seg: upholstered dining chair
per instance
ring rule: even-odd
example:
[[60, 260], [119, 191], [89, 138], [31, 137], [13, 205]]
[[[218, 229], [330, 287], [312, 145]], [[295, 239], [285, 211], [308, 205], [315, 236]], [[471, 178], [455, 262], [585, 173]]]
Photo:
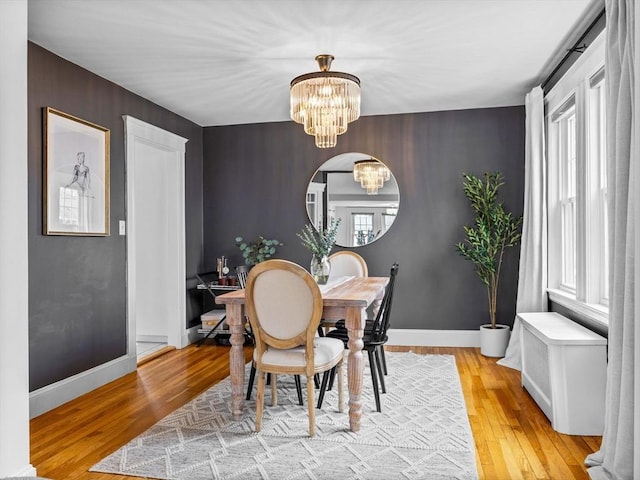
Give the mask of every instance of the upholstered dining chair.
[[333, 253], [329, 258], [331, 265], [330, 277], [349, 276], [364, 277], [368, 277], [368, 269], [367, 264], [363, 257], [352, 251], [344, 250]]
[[[375, 319], [366, 321], [363, 337], [363, 350], [367, 350], [377, 411], [381, 413], [380, 390], [386, 394], [386, 388], [384, 377], [387, 373], [386, 360], [384, 352], [384, 346], [388, 340], [387, 332], [390, 325], [390, 316], [393, 298], [395, 282], [398, 270], [398, 264], [394, 263], [390, 270], [390, 278], [385, 290], [385, 293]], [[348, 348], [348, 332], [345, 326], [344, 320], [339, 320], [336, 324], [336, 328], [327, 333], [326, 337], [340, 339], [343, 343], [345, 348]], [[324, 377], [318, 399], [318, 408], [321, 408], [322, 402], [327, 386], [327, 381]]]
[[272, 405], [277, 405], [276, 383], [278, 374], [305, 375], [307, 382], [307, 396], [309, 423], [309, 436], [315, 436], [315, 426], [314, 375], [338, 367], [339, 412], [344, 409], [342, 369], [344, 354], [344, 344], [338, 339], [315, 336], [323, 308], [323, 301], [319, 287], [311, 275], [303, 267], [286, 260], [274, 259], [259, 263], [250, 270], [245, 290], [246, 303], [255, 338], [254, 359], [258, 378], [255, 431], [261, 431], [264, 404], [265, 374], [270, 373], [272, 377], [271, 384]]
[[[236, 274], [240, 288], [245, 289], [248, 274], [250, 267], [247, 265], [241, 265], [235, 268]], [[256, 366], [255, 361], [252, 360], [247, 387], [246, 400], [251, 400], [251, 399], [256, 372]], [[302, 393], [301, 380], [299, 375], [295, 375], [294, 378], [299, 404], [303, 406], [303, 398]], [[248, 318], [245, 324], [249, 327], [246, 329], [253, 343], [255, 344], [255, 338]], [[267, 383], [270, 384], [270, 375], [267, 375]], [[316, 380], [318, 388], [321, 384]]]
[[[363, 277], [368, 277], [368, 267], [366, 262], [363, 257], [352, 251], [344, 250], [336, 252], [329, 256], [331, 267], [329, 280], [344, 276]], [[322, 319], [318, 331], [319, 335], [324, 336], [325, 332], [336, 325], [336, 320], [330, 320]]]

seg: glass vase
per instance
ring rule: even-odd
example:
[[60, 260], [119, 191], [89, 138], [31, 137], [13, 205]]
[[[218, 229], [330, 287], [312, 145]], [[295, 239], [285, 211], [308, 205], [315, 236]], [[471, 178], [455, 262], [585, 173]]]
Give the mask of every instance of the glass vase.
[[331, 269], [330, 261], [327, 255], [321, 256], [317, 256], [313, 255], [310, 266], [310, 272], [313, 277], [319, 285], [323, 285], [327, 283]]

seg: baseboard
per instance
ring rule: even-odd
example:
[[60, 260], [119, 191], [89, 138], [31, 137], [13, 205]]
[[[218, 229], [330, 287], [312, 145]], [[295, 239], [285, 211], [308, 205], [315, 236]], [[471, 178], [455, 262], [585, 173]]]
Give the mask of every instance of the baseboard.
[[167, 335], [136, 335], [136, 342], [157, 343], [167, 343], [168, 339]]
[[137, 366], [139, 367], [163, 355], [172, 351], [176, 350], [176, 346], [166, 346], [156, 351], [143, 357], [137, 361]]
[[37, 473], [35, 468], [30, 464], [27, 465], [20, 470], [12, 474], [8, 477], [5, 477], [8, 479], [15, 478], [35, 477]]
[[389, 339], [386, 345], [407, 346], [449, 347], [479, 347], [479, 330], [436, 330], [414, 329], [389, 329], [388, 334]]
[[137, 369], [137, 360], [135, 356], [123, 356], [109, 362], [41, 388], [30, 393], [30, 419], [35, 417], [116, 379]]
[[[197, 341], [200, 337], [197, 331], [200, 326], [196, 326], [189, 328], [185, 329], [180, 339], [182, 345], [175, 345], [176, 348], [183, 348], [188, 345]], [[168, 337], [165, 335], [136, 335], [136, 342], [162, 343], [168, 343]]]

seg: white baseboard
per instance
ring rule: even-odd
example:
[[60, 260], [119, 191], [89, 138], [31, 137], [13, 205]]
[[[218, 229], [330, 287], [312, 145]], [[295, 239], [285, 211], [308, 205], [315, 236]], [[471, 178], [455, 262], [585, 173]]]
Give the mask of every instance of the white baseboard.
[[136, 335], [136, 342], [158, 343], [167, 343], [168, 339], [167, 335]]
[[136, 370], [137, 366], [137, 360], [135, 356], [123, 356], [111, 361], [39, 389], [30, 393], [30, 419], [35, 417], [101, 386]]
[[35, 477], [37, 473], [35, 468], [30, 464], [29, 464], [18, 471], [12, 474], [8, 477], [6, 477], [7, 479], [25, 477]]
[[449, 347], [479, 347], [479, 330], [434, 330], [412, 329], [389, 329], [388, 334], [389, 339], [386, 345], [407, 346]]

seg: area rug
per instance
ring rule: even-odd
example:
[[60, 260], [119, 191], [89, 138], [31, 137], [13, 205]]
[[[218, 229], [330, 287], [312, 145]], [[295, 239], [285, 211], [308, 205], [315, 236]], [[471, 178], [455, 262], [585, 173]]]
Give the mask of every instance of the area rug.
[[376, 413], [369, 368], [366, 364], [363, 398], [363, 414], [360, 433], [353, 433], [348, 430], [348, 414], [337, 412], [337, 388], [327, 392], [322, 408], [316, 411], [316, 437], [308, 438], [307, 406], [298, 406], [293, 377], [278, 376], [278, 406], [271, 408], [269, 389], [266, 393], [262, 432], [254, 433], [255, 399], [246, 403], [242, 420], [235, 422], [230, 414], [230, 382], [227, 378], [156, 424], [147, 431], [92, 467], [91, 471], [161, 479], [260, 479], [264, 480], [307, 479], [411, 479], [416, 480], [477, 479], [474, 445], [454, 357], [449, 355], [423, 355], [387, 352], [387, 393], [382, 395], [382, 413]]

